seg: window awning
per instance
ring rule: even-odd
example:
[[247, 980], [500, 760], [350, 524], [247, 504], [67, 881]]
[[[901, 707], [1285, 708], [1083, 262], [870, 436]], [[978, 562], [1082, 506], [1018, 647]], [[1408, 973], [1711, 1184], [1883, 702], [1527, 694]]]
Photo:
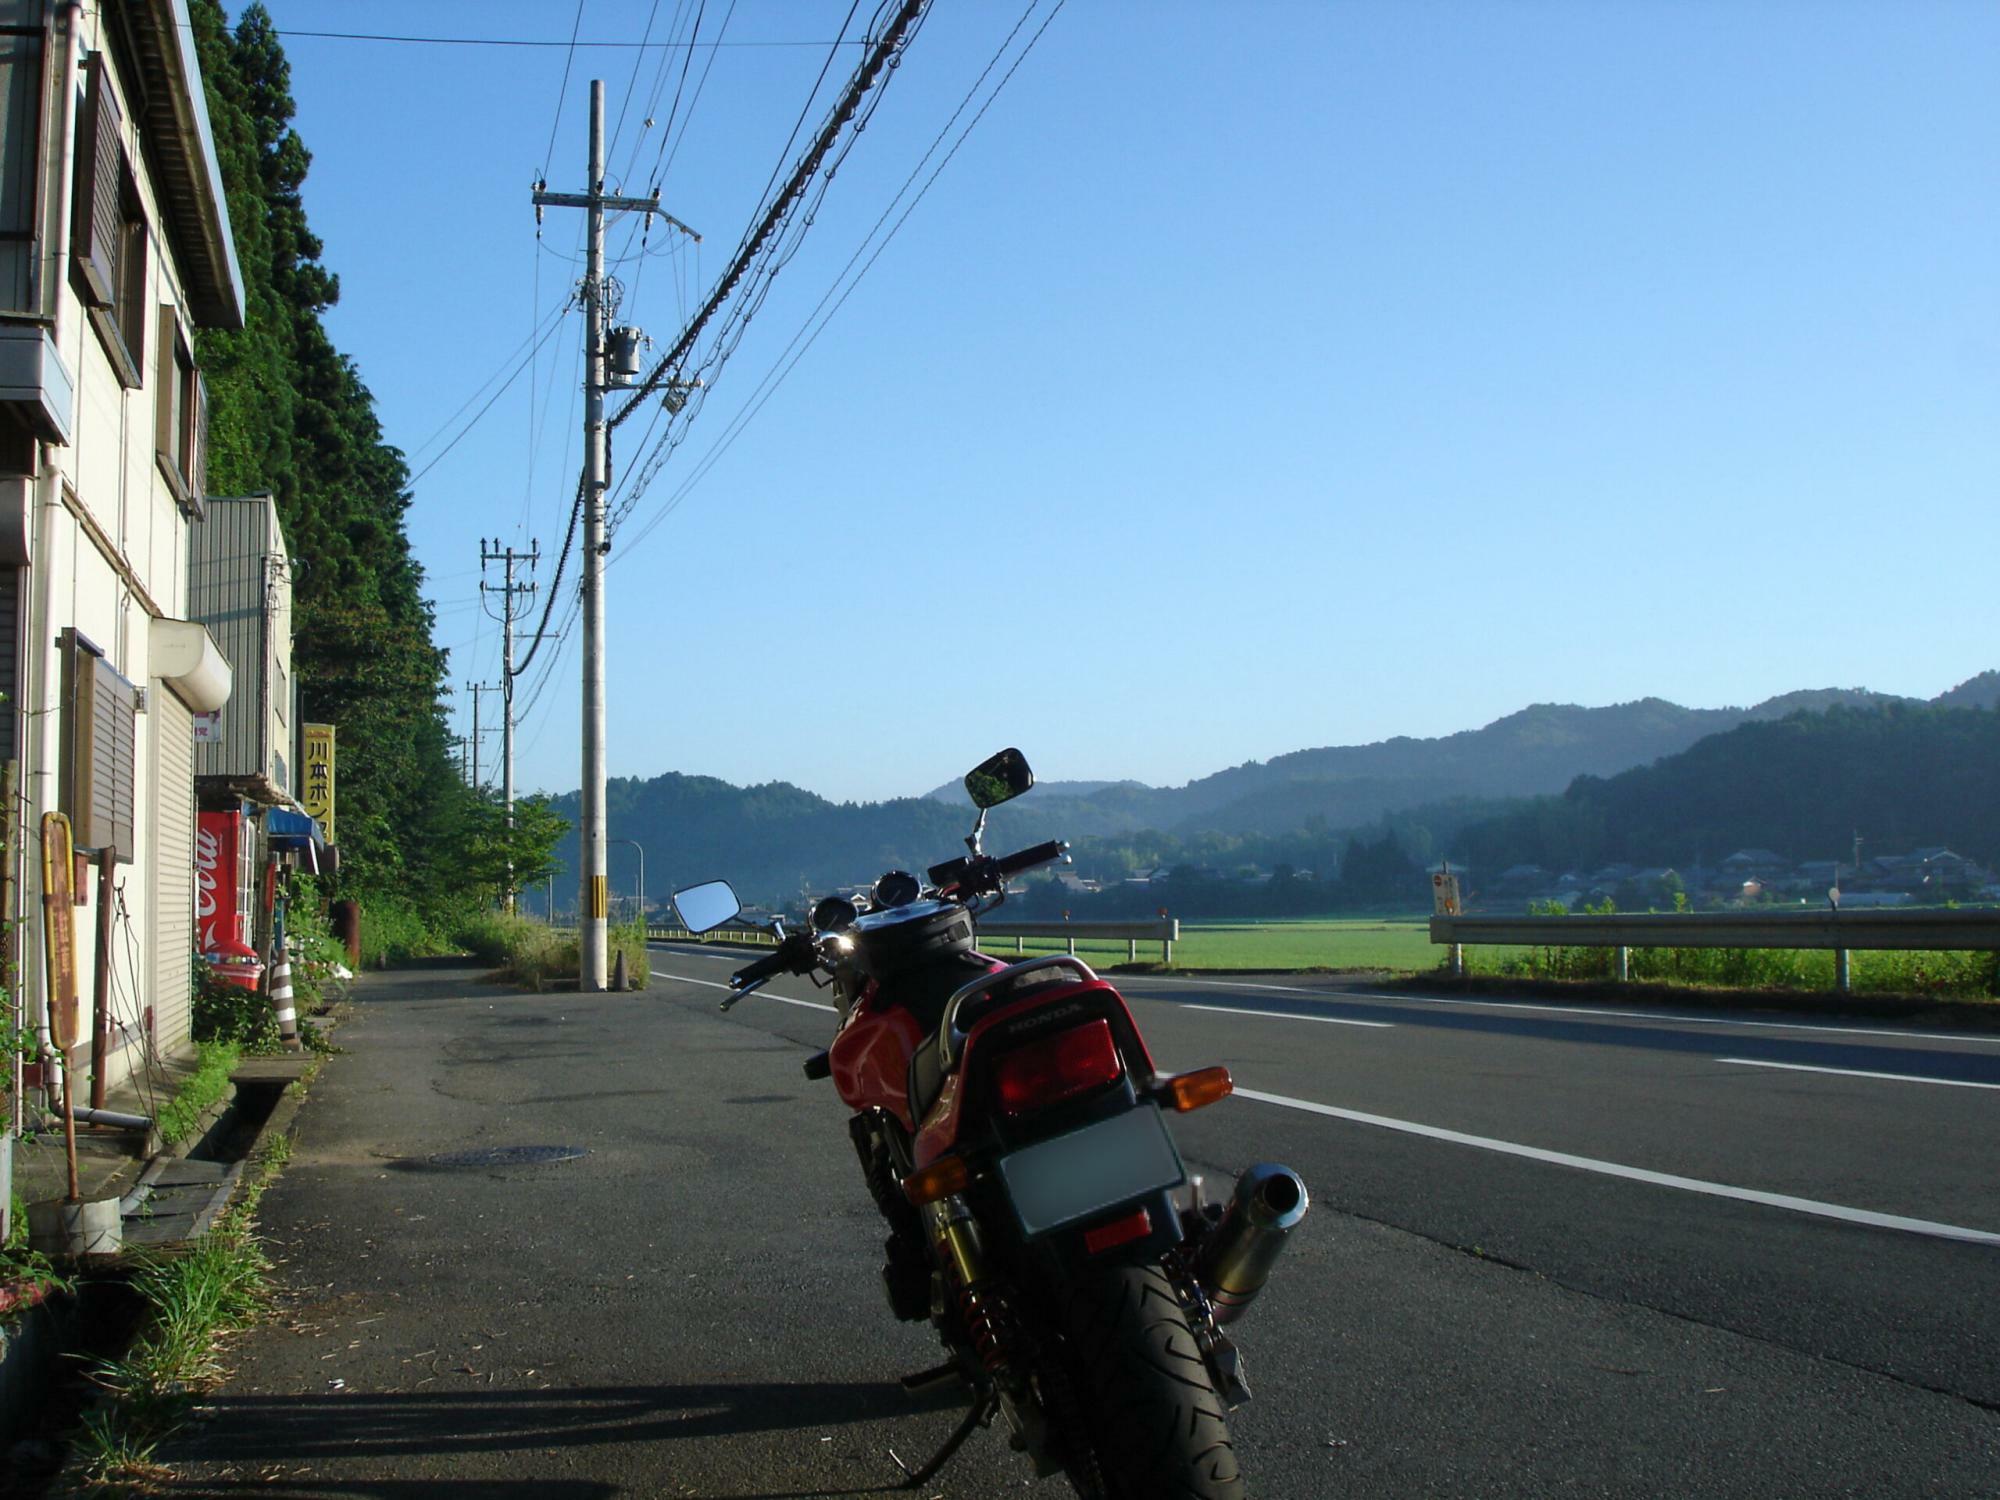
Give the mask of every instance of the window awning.
[[317, 850], [328, 847], [323, 833], [316, 820], [303, 813], [273, 807], [266, 814], [266, 831], [271, 848], [279, 852], [300, 851], [310, 848]]

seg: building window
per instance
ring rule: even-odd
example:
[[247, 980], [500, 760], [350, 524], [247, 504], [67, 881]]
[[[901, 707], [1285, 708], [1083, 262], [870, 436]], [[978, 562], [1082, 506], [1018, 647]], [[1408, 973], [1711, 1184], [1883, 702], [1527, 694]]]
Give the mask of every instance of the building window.
[[71, 819], [75, 844], [82, 849], [112, 849], [118, 862], [132, 862], [134, 853], [137, 688], [110, 666], [100, 649], [71, 627], [64, 629], [59, 643], [62, 665], [61, 744], [61, 808]]
[[[40, 239], [38, 177], [45, 57], [43, 28], [32, 24], [0, 24], [0, 311], [32, 314], [40, 311], [36, 275]], [[0, 21], [25, 20], [25, 6], [0, 4]]]
[[100, 51], [90, 59], [88, 99], [79, 114], [75, 159], [75, 203], [72, 230], [74, 283], [110, 354], [122, 382], [129, 387], [140, 385], [145, 346], [144, 316], [148, 236], [137, 186], [123, 147], [122, 116], [111, 86], [108, 57]]
[[174, 307], [162, 305], [159, 315], [156, 453], [161, 471], [166, 475], [183, 510], [199, 519], [205, 514], [207, 397], [204, 379], [197, 368]]

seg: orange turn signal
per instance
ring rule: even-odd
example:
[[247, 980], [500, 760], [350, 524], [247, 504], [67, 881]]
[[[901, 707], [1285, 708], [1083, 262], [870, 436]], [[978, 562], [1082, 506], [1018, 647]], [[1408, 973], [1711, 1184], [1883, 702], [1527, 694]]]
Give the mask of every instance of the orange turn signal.
[[1227, 1068], [1220, 1065], [1174, 1076], [1167, 1084], [1170, 1101], [1177, 1112], [1190, 1112], [1226, 1098], [1233, 1090], [1233, 1082]]
[[912, 1205], [921, 1206], [965, 1190], [970, 1182], [970, 1172], [964, 1160], [955, 1156], [946, 1156], [904, 1178], [903, 1189]]

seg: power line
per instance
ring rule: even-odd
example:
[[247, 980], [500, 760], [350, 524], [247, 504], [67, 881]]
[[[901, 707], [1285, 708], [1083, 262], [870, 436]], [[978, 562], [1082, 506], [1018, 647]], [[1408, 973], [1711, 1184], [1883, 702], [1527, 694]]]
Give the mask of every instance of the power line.
[[[585, 0], [577, 0], [577, 8], [573, 22], [572, 35], [569, 40], [562, 81], [559, 87], [558, 102], [549, 142], [545, 152], [543, 176], [546, 177], [547, 168], [553, 157], [554, 146], [566, 98], [568, 80], [578, 44], [577, 40]], [[401, 38], [370, 37], [371, 40], [417, 40]]]
[[[527, 356], [448, 443], [408, 481], [408, 487], [412, 488], [454, 449], [528, 367], [548, 340], [560, 325], [559, 316], [541, 334]], [[567, 302], [561, 310], [567, 312]]]
[[[1061, 10], [1065, 0], [1058, 0], [892, 227], [843, 291], [841, 284], [969, 104], [1041, 1], [1032, 0], [1022, 15], [839, 274], [723, 434], [669, 500], [619, 551], [620, 561], [650, 535], [715, 466], [792, 372], [915, 210]], [[629, 514], [665, 456], [654, 450], [635, 477], [633, 485], [621, 501], [620, 516]], [[839, 295], [829, 309], [827, 305], [838, 289]]]
[[[487, 389], [493, 380], [499, 379], [537, 336], [545, 332], [542, 322], [537, 321], [519, 346], [504, 357], [500, 366], [427, 438], [408, 455], [413, 461], [427, 451]], [[567, 301], [548, 316], [552, 320], [567, 312], [569, 305]]]
[[580, 475], [564, 542], [559, 554], [541, 620], [526, 655], [514, 669], [514, 675], [518, 677], [524, 673], [532, 662], [546, 633], [547, 625], [559, 592], [563, 572], [574, 543], [577, 526], [582, 514], [586, 486], [584, 477]]
[[406, 35], [287, 29], [274, 33], [282, 38], [333, 39], [395, 44], [554, 49], [665, 50], [708, 48], [764, 49], [864, 46], [864, 39], [838, 39], [831, 43], [813, 40], [761, 40], [696, 42], [654, 41], [636, 42]]
[[666, 380], [668, 372], [681, 362], [709, 320], [734, 291], [769, 238], [803, 194], [838, 137], [880, 75], [900, 51], [907, 32], [927, 8], [930, 0], [906, 0], [855, 72], [834, 111], [804, 157], [799, 162], [790, 181], [746, 239], [715, 290], [667, 354], [633, 392], [633, 399], [609, 419], [608, 427], [616, 428]]

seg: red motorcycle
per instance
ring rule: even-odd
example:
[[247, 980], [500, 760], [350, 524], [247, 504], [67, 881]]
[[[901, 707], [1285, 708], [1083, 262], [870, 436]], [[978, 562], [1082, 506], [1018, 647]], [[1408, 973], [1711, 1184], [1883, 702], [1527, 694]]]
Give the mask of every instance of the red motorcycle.
[[[1214, 1104], [1232, 1091], [1226, 1067], [1160, 1074], [1122, 996], [1077, 958], [1058, 955], [1005, 964], [976, 950], [976, 920], [1004, 902], [1010, 878], [1067, 857], [1061, 841], [994, 858], [980, 848], [988, 810], [1029, 790], [1034, 776], [1018, 749], [990, 758], [965, 779], [978, 814], [966, 855], [930, 868], [927, 884], [900, 870], [883, 875], [865, 897], [819, 900], [802, 932], [773, 923], [778, 950], [734, 973], [724, 1011], [782, 973], [831, 984], [841, 1019], [832, 1046], [804, 1063], [807, 1077], [834, 1079], [869, 1189], [889, 1228], [882, 1277], [895, 1316], [934, 1324], [949, 1356], [940, 1367], [903, 1380], [911, 1391], [956, 1381], [968, 1391], [969, 1411], [936, 1455], [908, 1474], [907, 1487], [922, 1485], [997, 1411], [1040, 1477], [1061, 1471], [1085, 1500], [1221, 1500], [1244, 1495], [1226, 1414], [1249, 1397], [1241, 1356], [1225, 1329], [1258, 1294], [1309, 1203], [1304, 1182], [1287, 1167], [1260, 1164], [1242, 1176], [1227, 1207], [1209, 1203], [1186, 1171], [1165, 1117]], [[726, 881], [676, 892], [675, 906], [690, 933], [710, 932], [739, 917], [741, 906]]]

